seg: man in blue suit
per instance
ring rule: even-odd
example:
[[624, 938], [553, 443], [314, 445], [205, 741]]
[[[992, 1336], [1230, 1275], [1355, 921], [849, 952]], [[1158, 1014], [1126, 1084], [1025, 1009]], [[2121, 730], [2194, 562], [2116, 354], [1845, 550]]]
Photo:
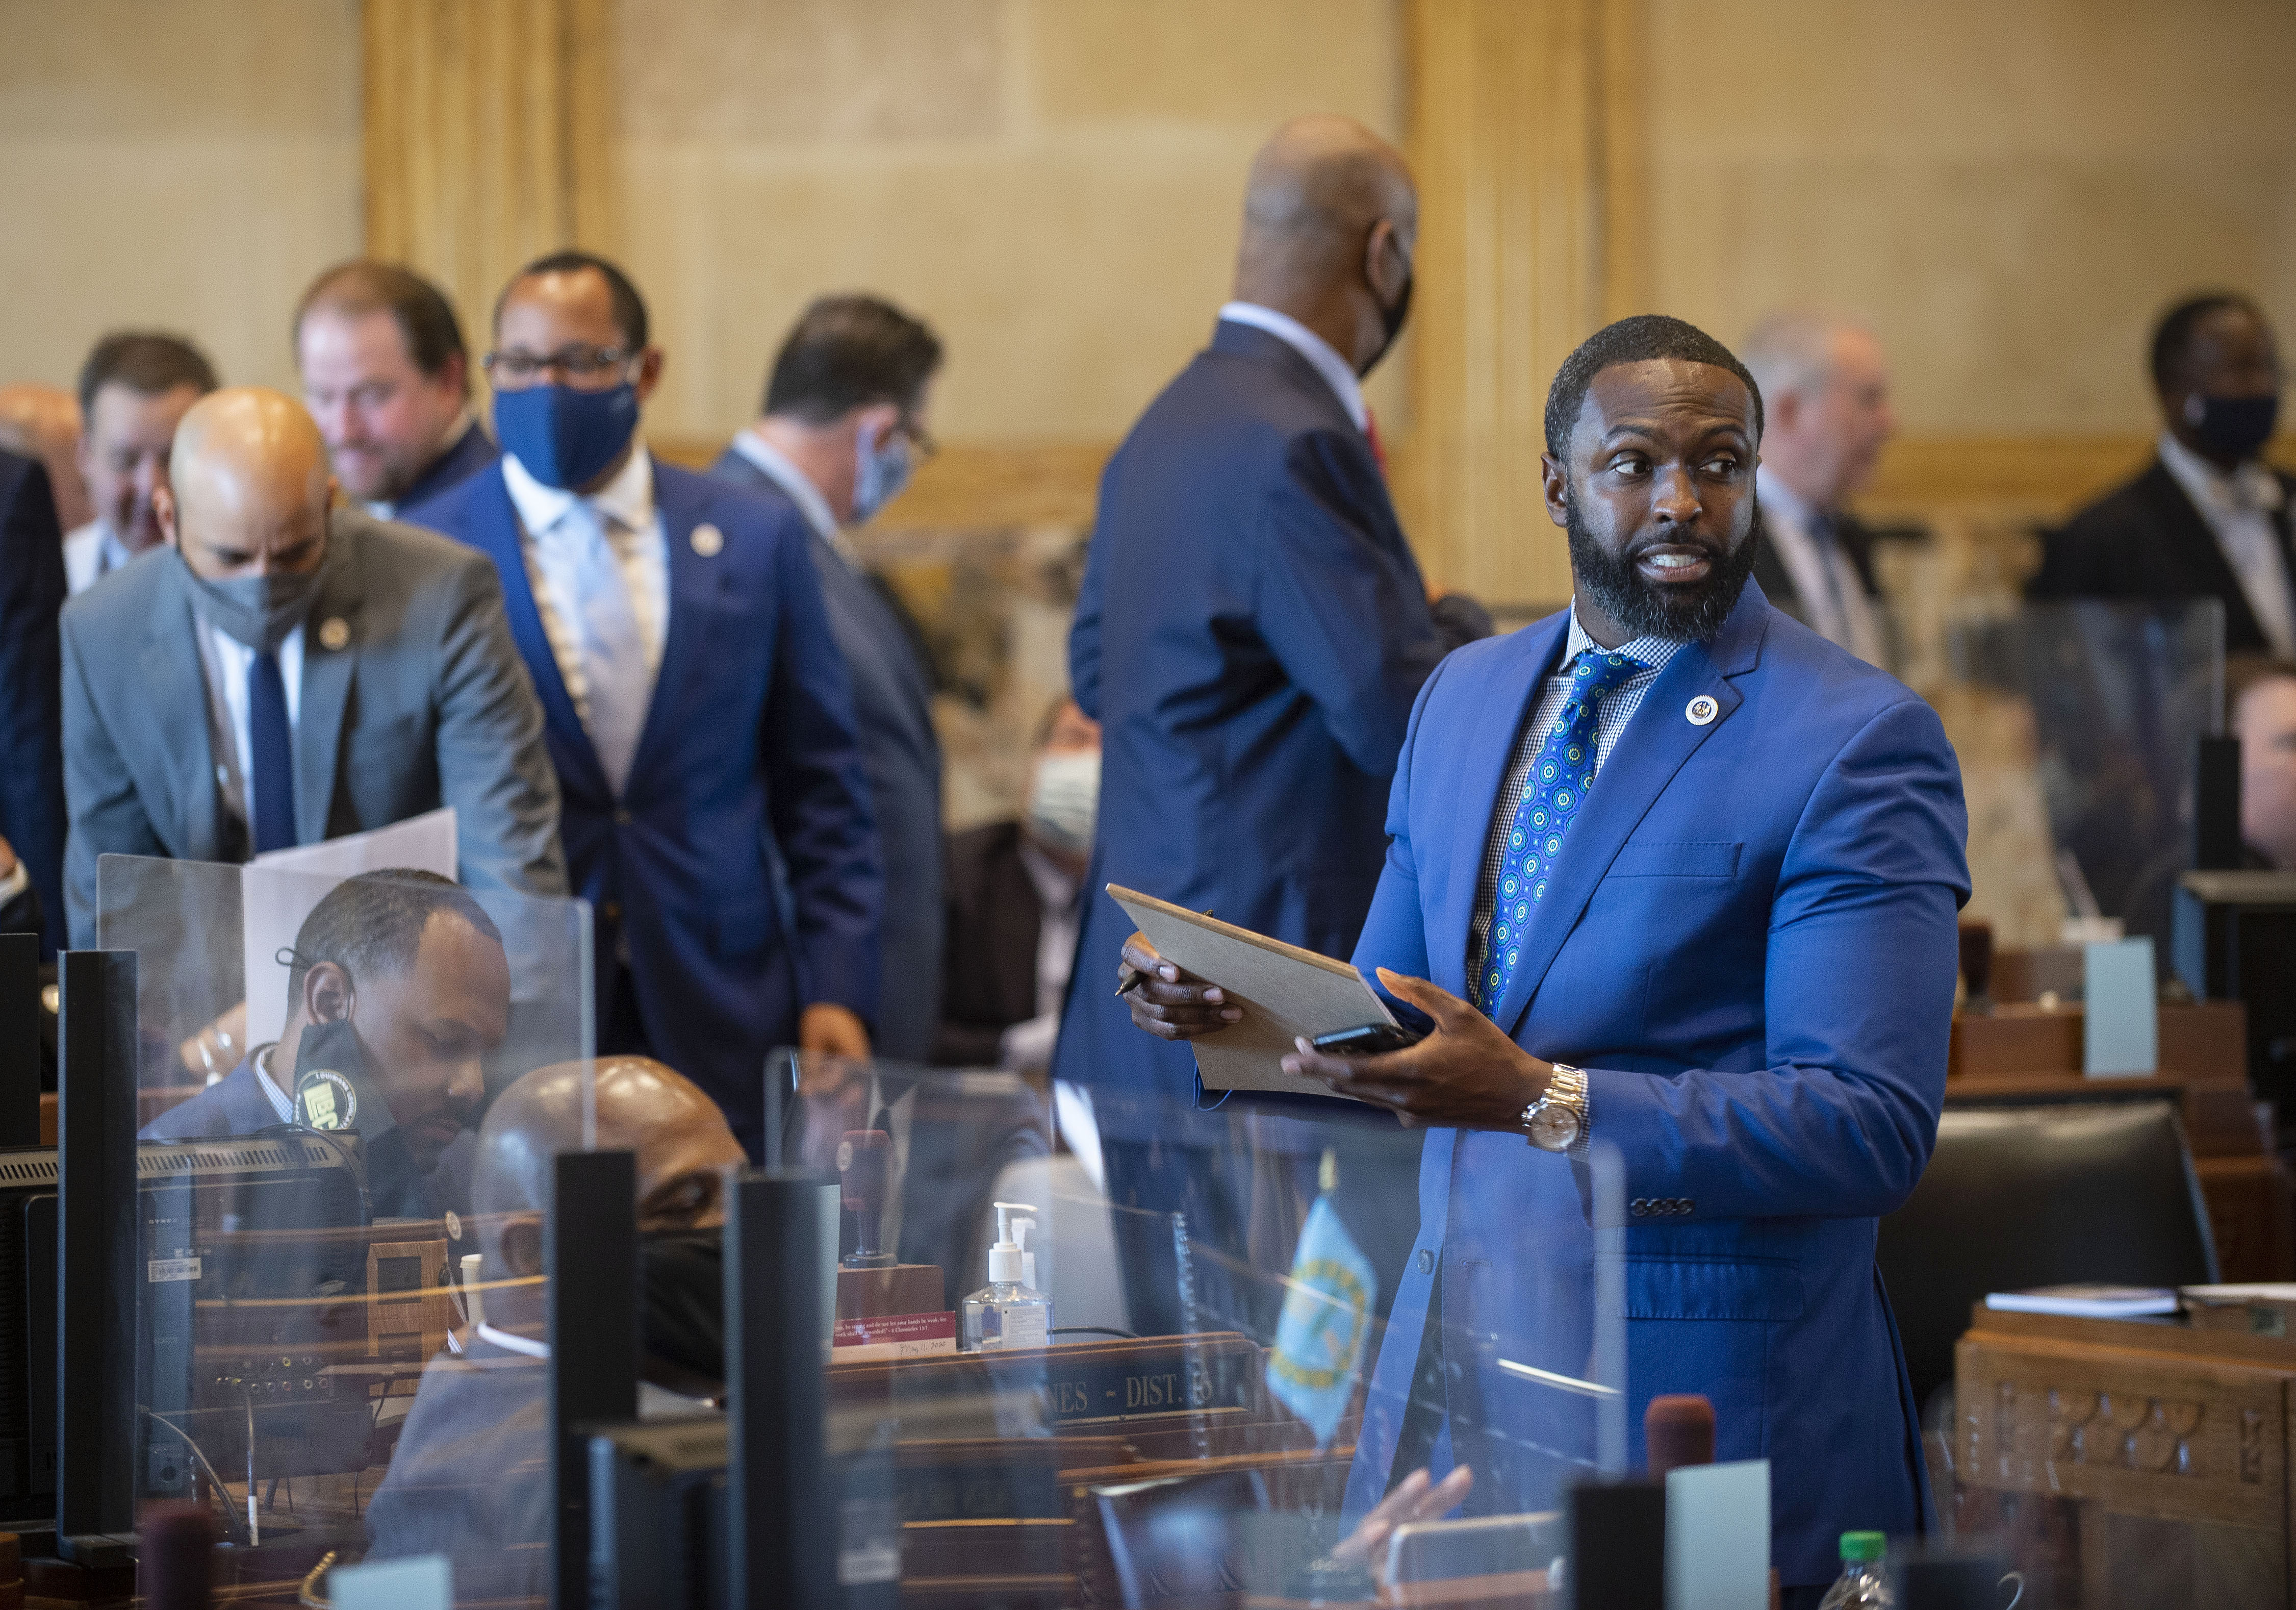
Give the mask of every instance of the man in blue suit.
[[1399, 152], [1348, 119], [1317, 116], [1286, 123], [1254, 159], [1233, 300], [1223, 308], [1211, 342], [1149, 407], [1107, 467], [1069, 653], [1075, 698], [1105, 734], [1097, 839], [1078, 957], [1054, 1063], [1054, 1076], [1091, 1093], [1114, 1200], [1150, 1213], [1119, 1213], [1136, 1331], [1177, 1331], [1170, 1212], [1186, 1212], [1192, 1237], [1240, 1256], [1249, 1182], [1239, 1172], [1229, 1115], [1196, 1116], [1193, 1058], [1139, 1036], [1107, 986], [1130, 923], [1099, 889], [1111, 880], [1330, 955], [1352, 947], [1376, 883], [1384, 800], [1414, 696], [1447, 650], [1489, 628], [1464, 599], [1439, 621], [1391, 504], [1359, 384], [1400, 330], [1409, 300], [1416, 193]]
[[[1630, 1425], [1654, 1393], [1702, 1392], [1715, 1402], [1718, 1458], [1770, 1459], [1775, 1559], [1792, 1604], [1812, 1604], [1834, 1573], [1841, 1530], [1917, 1531], [1928, 1513], [1915, 1406], [1874, 1258], [1876, 1220], [1908, 1195], [1927, 1162], [1941, 1104], [1956, 962], [1956, 911], [1969, 891], [1958, 766], [1933, 711], [1906, 688], [1776, 611], [1748, 579], [1753, 563], [1759, 393], [1734, 356], [1679, 320], [1644, 316], [1600, 331], [1563, 365], [1546, 407], [1546, 492], [1551, 517], [1570, 532], [1573, 610], [1450, 659], [1420, 696], [1391, 794], [1385, 869], [1355, 960], [1432, 1032], [1407, 1050], [1357, 1059], [1298, 1050], [1283, 1065], [1431, 1129], [1422, 1163], [1419, 1235], [1368, 1394], [1347, 1508], [1373, 1526], [1461, 1499], [1487, 1513], [1545, 1507], [1591, 1453], [1582, 1398], [1551, 1384], [1590, 1355], [1595, 1258], [1584, 1163], [1590, 1143], [1615, 1148], [1625, 1167], [1624, 1286]], [[1159, 975], [1136, 994], [1141, 1020], [1168, 1039], [1214, 1031], [1234, 1008], [1177, 975], [1136, 940], [1130, 953]], [[1519, 1361], [1565, 1361], [1543, 1382]]]
[[599, 1051], [650, 1055], [681, 1068], [717, 1100], [753, 1156], [762, 1156], [767, 1057], [779, 1045], [865, 1056], [877, 998], [881, 867], [849, 686], [801, 534], [750, 494], [655, 461], [638, 436], [639, 405], [659, 382], [663, 355], [648, 342], [644, 304], [619, 268], [589, 255], [567, 251], [529, 264], [504, 290], [495, 313], [496, 349], [487, 358], [504, 458], [427, 507], [427, 522], [490, 554], [501, 576], [512, 628], [544, 702], [547, 743], [563, 794], [562, 829], [572, 885], [595, 911]]
[[930, 329], [880, 298], [850, 295], [820, 298], [807, 310], [778, 351], [767, 382], [761, 417], [735, 437], [710, 472], [772, 503], [809, 545], [834, 637], [849, 668], [884, 863], [883, 976], [873, 1043], [880, 1057], [922, 1064], [929, 1058], [938, 1021], [942, 939], [942, 758], [931, 716], [934, 680], [917, 626], [886, 582], [867, 569], [844, 530], [866, 522], [905, 487], [915, 460], [931, 449], [925, 426], [931, 382], [941, 361], [941, 344]]

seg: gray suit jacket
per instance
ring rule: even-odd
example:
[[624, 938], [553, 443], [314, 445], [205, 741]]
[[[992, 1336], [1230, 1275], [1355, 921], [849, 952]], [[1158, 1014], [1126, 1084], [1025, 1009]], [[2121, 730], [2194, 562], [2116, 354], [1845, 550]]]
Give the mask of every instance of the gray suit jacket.
[[[461, 880], [469, 886], [563, 896], [568, 883], [558, 837], [559, 794], [544, 745], [542, 711], [508, 628], [496, 574], [487, 556], [428, 531], [379, 522], [346, 505], [332, 515], [327, 575], [308, 620], [295, 747], [298, 841], [305, 843], [378, 827], [446, 805], [457, 809]], [[169, 548], [144, 555], [67, 604], [62, 613], [64, 776], [70, 831], [65, 862], [70, 927], [74, 946], [94, 944], [98, 857], [111, 853], [208, 861], [244, 859], [244, 834], [225, 809], [217, 785], [205, 679], [192, 609], [169, 568], [180, 563]], [[349, 633], [340, 647], [329, 646], [327, 625], [340, 619]]]
[[774, 480], [740, 453], [728, 449], [712, 468], [711, 475], [765, 497], [808, 535], [834, 638], [848, 665], [885, 867], [882, 990], [872, 1046], [881, 1058], [922, 1064], [929, 1060], [938, 1025], [943, 936], [941, 756], [931, 716], [931, 684], [902, 620], [870, 579], [856, 571], [807, 522], [802, 513]]

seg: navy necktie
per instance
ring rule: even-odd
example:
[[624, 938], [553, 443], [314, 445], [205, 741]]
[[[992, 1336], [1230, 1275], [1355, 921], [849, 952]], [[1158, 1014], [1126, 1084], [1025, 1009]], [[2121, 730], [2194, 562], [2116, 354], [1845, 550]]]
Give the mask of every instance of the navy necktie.
[[292, 739], [283, 676], [275, 653], [258, 653], [249, 670], [249, 712], [251, 776], [249, 781], [251, 834], [257, 853], [294, 846], [298, 842], [294, 817]]

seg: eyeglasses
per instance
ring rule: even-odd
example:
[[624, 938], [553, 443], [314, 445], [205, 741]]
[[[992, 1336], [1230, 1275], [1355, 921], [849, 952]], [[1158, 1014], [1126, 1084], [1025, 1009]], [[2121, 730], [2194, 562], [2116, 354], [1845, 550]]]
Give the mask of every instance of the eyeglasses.
[[621, 369], [641, 355], [618, 346], [603, 348], [574, 343], [545, 357], [518, 349], [489, 351], [481, 360], [481, 366], [498, 387], [521, 388], [534, 383], [546, 373], [554, 371], [577, 384], [586, 384]]

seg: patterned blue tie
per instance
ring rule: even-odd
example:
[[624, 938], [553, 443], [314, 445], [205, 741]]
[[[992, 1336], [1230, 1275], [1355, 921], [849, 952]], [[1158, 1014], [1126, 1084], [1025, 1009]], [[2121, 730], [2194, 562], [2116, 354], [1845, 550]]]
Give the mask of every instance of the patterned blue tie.
[[1470, 1003], [1487, 1013], [1503, 998], [1517, 965], [1533, 908], [1544, 896], [1567, 829], [1578, 812], [1595, 774], [1597, 710], [1601, 699], [1648, 666], [1621, 653], [1589, 648], [1578, 656], [1568, 695], [1555, 723], [1544, 740], [1511, 826], [1490, 925], [1476, 975], [1470, 982]]

